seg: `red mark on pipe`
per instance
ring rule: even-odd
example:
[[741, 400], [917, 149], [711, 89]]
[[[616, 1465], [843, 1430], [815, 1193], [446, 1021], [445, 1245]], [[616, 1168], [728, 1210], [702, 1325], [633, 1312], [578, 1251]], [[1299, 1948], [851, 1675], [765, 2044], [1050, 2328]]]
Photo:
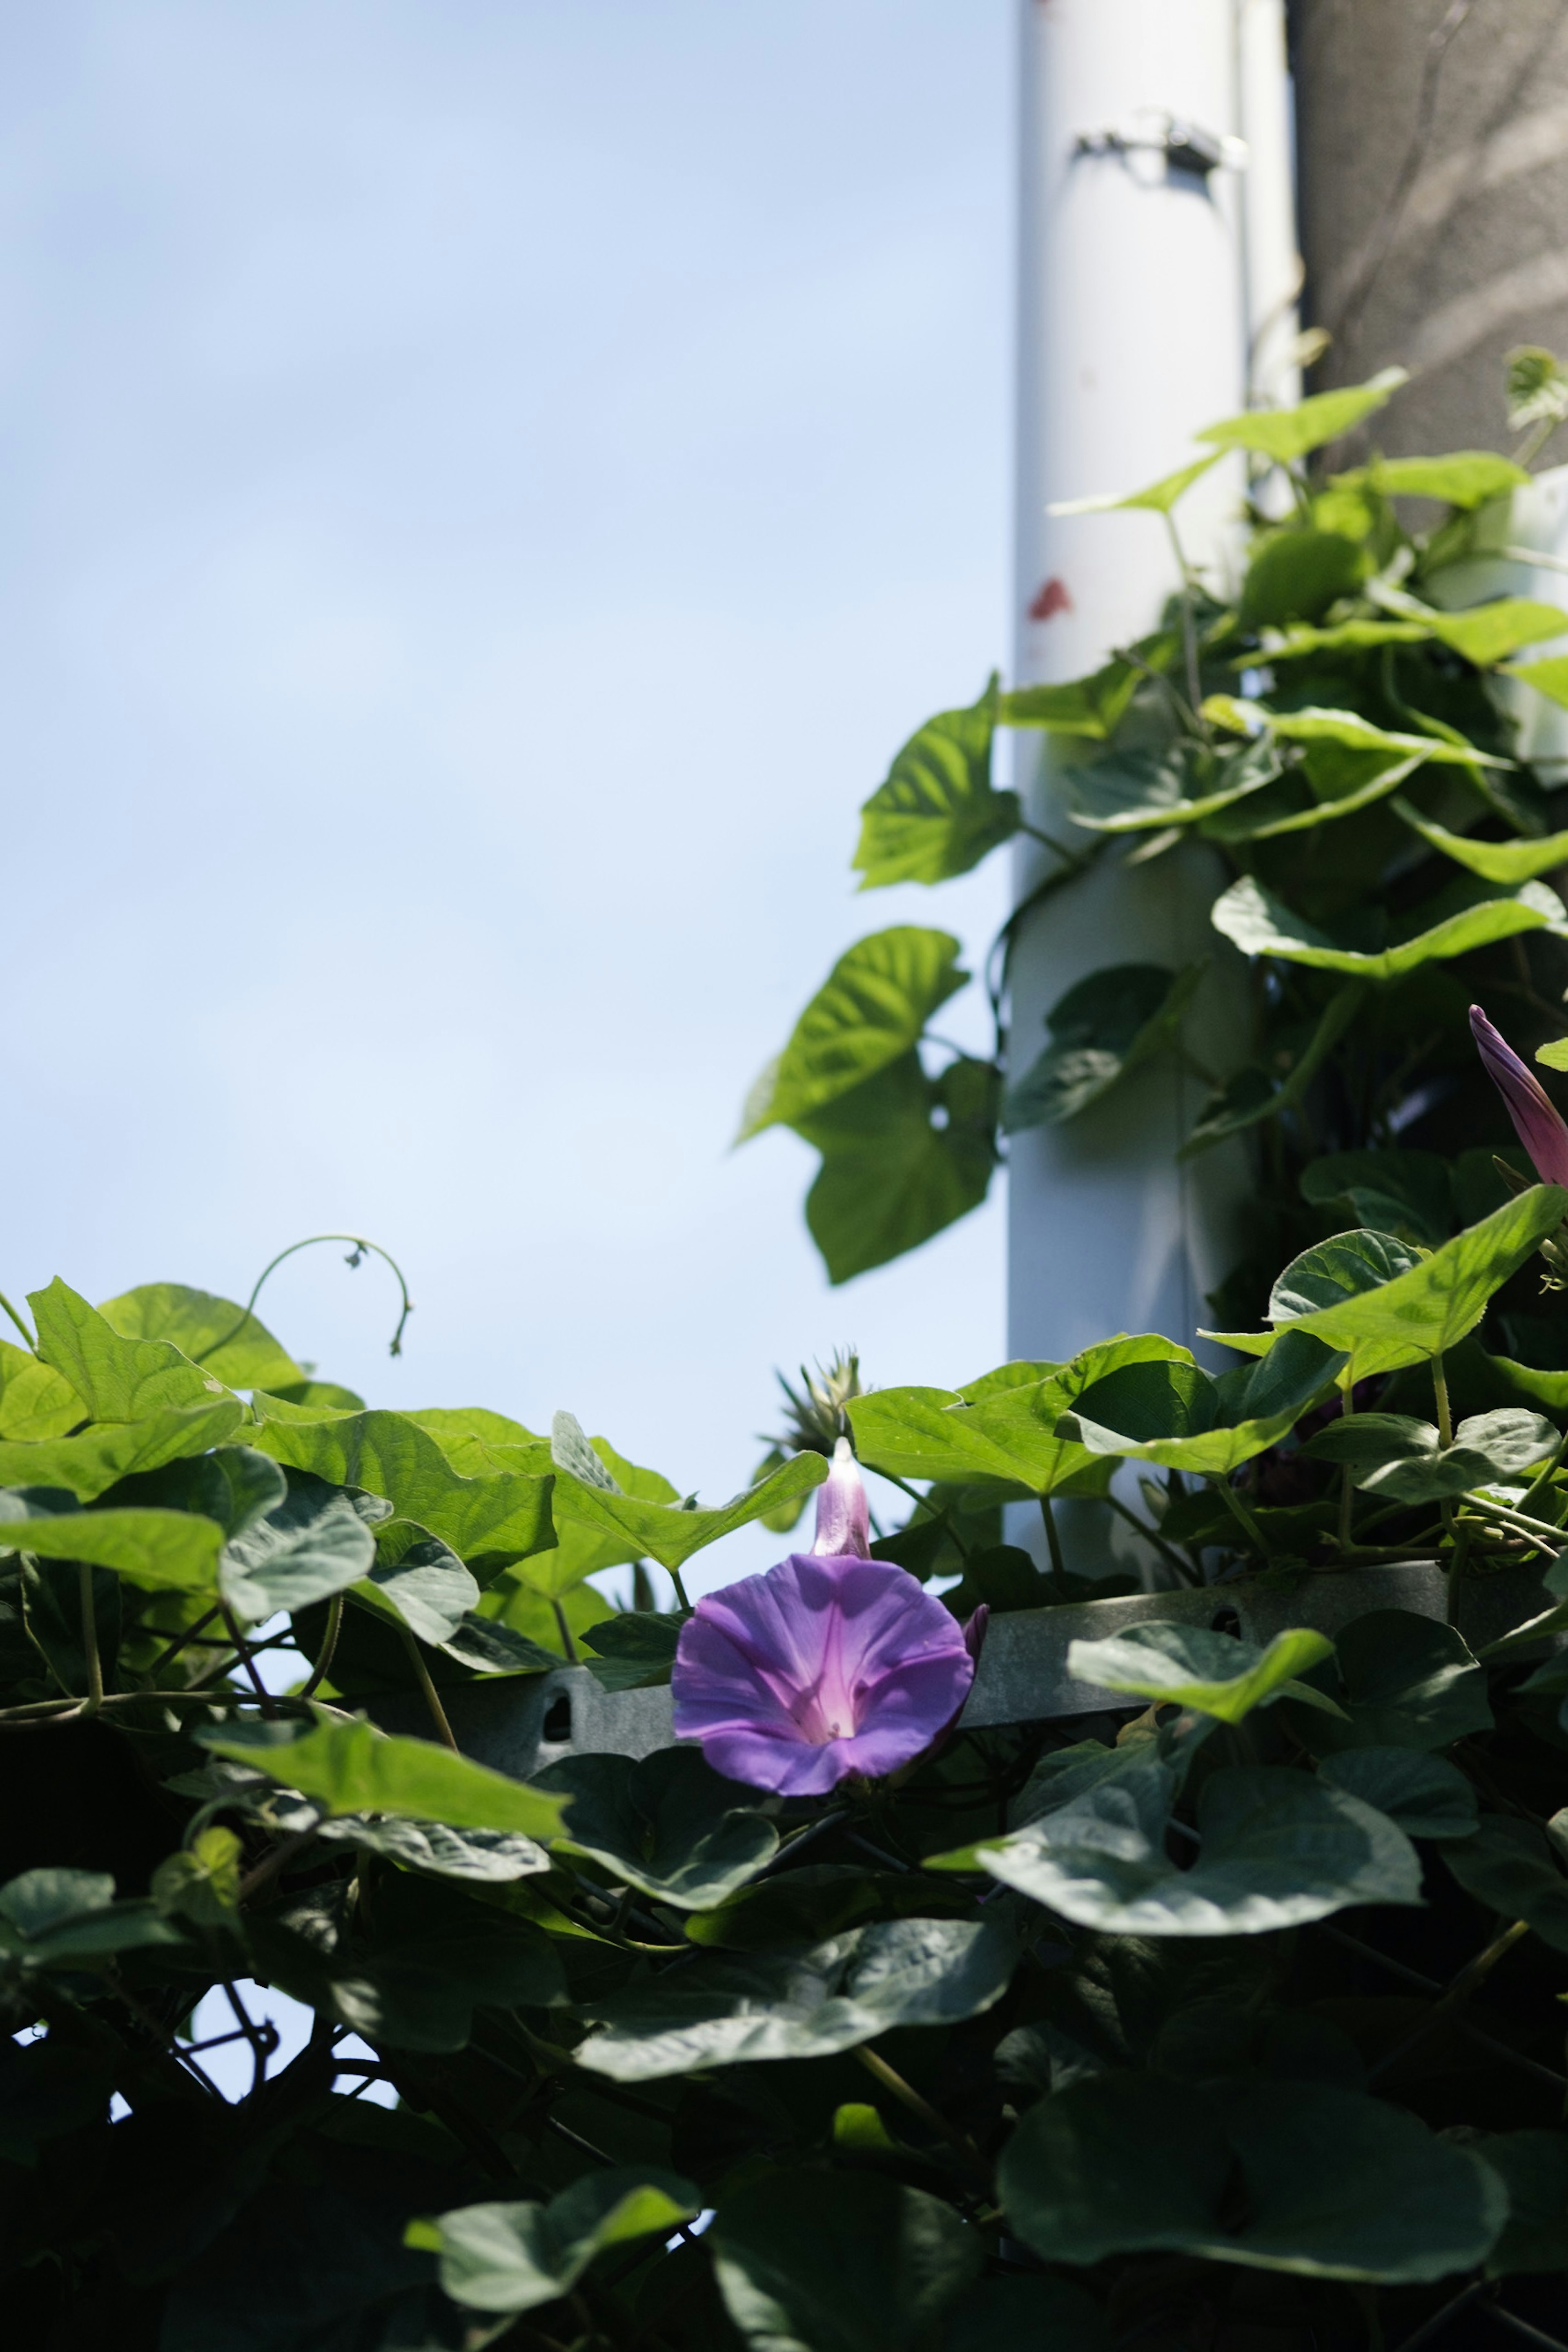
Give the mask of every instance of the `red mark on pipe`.
[[1071, 612], [1073, 608], [1071, 597], [1065, 584], [1060, 577], [1052, 576], [1040, 588], [1028, 608], [1028, 615], [1032, 621], [1044, 622], [1063, 612]]

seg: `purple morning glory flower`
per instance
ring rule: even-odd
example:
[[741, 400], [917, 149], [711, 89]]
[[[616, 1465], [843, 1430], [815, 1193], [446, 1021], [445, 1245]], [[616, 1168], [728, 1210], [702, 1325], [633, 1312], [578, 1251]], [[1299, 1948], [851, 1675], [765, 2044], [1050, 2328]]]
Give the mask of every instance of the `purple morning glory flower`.
[[676, 1737], [699, 1740], [709, 1765], [726, 1777], [789, 1795], [822, 1794], [852, 1772], [879, 1778], [916, 1759], [954, 1719], [967, 1695], [976, 1666], [958, 1622], [904, 1570], [853, 1550], [823, 1552], [824, 1541], [865, 1543], [865, 1502], [848, 1447], [841, 1440], [830, 1480], [819, 1492], [817, 1549], [703, 1598], [682, 1630], [672, 1677]]
[[1568, 1186], [1568, 1127], [1531, 1070], [1512, 1050], [1479, 1006], [1470, 1006], [1469, 1024], [1484, 1066], [1501, 1096], [1520, 1139], [1542, 1182]]

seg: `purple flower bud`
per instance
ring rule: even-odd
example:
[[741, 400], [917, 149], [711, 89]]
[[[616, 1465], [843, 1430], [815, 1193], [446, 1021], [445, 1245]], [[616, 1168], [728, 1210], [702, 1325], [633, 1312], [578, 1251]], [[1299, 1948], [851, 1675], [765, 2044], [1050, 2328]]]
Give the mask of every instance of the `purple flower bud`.
[[1470, 1006], [1469, 1022], [1483, 1064], [1501, 1096], [1517, 1133], [1541, 1181], [1568, 1186], [1568, 1127], [1531, 1070], [1512, 1050], [1479, 1006]]
[[676, 1737], [699, 1741], [709, 1765], [726, 1777], [789, 1795], [822, 1794], [852, 1772], [880, 1778], [919, 1757], [960, 1710], [974, 1677], [975, 1664], [956, 1619], [902, 1569], [865, 1557], [793, 1554], [772, 1569], [704, 1597], [682, 1629], [672, 1676]]
[[849, 1440], [841, 1435], [836, 1442], [828, 1478], [817, 1490], [815, 1538], [811, 1551], [815, 1556], [870, 1558], [869, 1509], [862, 1478]]

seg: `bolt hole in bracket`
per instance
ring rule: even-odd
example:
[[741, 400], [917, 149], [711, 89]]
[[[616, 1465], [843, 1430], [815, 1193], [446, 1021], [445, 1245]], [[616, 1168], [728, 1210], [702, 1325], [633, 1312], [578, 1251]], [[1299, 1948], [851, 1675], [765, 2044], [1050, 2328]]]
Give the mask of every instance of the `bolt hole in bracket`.
[[1249, 156], [1246, 141], [1229, 134], [1217, 134], [1162, 110], [1144, 110], [1134, 119], [1135, 127], [1126, 130], [1113, 128], [1077, 134], [1072, 150], [1072, 158], [1124, 159], [1148, 154], [1163, 161], [1165, 176], [1179, 175], [1207, 183], [1216, 170], [1244, 171]]
[[[1140, 1623], [1164, 1621], [1218, 1630], [1262, 1645], [1288, 1627], [1311, 1626], [1333, 1637], [1354, 1619], [1376, 1610], [1401, 1609], [1441, 1622], [1447, 1610], [1443, 1572], [1423, 1562], [1308, 1575], [1292, 1592], [1244, 1580], [1226, 1586], [1128, 1595], [1077, 1604], [993, 1615], [962, 1724], [976, 1728], [1108, 1712], [1137, 1712], [1145, 1704], [1074, 1679], [1066, 1669], [1070, 1643], [1103, 1639]], [[461, 1749], [489, 1767], [523, 1780], [566, 1754], [609, 1753], [639, 1759], [674, 1744], [672, 1694], [667, 1685], [607, 1694], [587, 1668], [563, 1667], [543, 1675], [486, 1678], [444, 1687], [442, 1699]], [[1551, 1606], [1552, 1598], [1531, 1576], [1517, 1570], [1466, 1580], [1461, 1629], [1473, 1648], [1498, 1638]], [[377, 1701], [374, 1717], [387, 1729], [419, 1734], [429, 1728], [421, 1701], [413, 1695]]]

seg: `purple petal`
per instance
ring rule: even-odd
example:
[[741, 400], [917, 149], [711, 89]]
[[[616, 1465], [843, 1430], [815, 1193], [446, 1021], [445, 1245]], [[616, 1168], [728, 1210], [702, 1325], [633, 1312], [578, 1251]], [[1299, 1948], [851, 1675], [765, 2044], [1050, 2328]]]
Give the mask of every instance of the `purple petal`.
[[1532, 1073], [1513, 1051], [1478, 1005], [1470, 1006], [1469, 1024], [1484, 1066], [1501, 1096], [1518, 1136], [1542, 1181], [1568, 1186], [1568, 1127]]
[[828, 1478], [817, 1491], [815, 1541], [811, 1549], [819, 1556], [869, 1558], [869, 1509], [862, 1482], [849, 1440], [841, 1436], [836, 1443]]
[[706, 1596], [683, 1629], [672, 1678], [676, 1737], [699, 1739], [711, 1764], [727, 1777], [791, 1794], [821, 1793], [852, 1771], [879, 1776], [918, 1756], [963, 1706], [975, 1669], [956, 1621], [902, 1570], [867, 1558], [796, 1554], [768, 1571]]

